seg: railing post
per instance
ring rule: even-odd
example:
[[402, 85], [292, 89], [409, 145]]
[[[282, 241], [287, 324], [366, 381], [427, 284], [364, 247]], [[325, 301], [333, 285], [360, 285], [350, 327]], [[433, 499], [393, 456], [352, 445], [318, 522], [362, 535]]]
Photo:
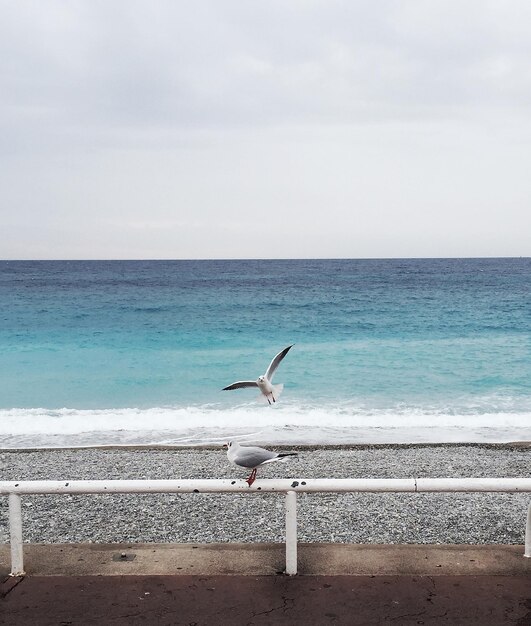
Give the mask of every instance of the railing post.
[[525, 535], [525, 547], [524, 556], [531, 558], [531, 502], [528, 507], [526, 526]]
[[19, 495], [14, 493], [9, 493], [9, 517], [10, 539], [11, 561], [11, 576], [21, 576], [25, 574], [24, 570], [23, 555], [22, 522], [21, 499]]
[[297, 575], [297, 496], [295, 491], [287, 491], [286, 496], [286, 575]]

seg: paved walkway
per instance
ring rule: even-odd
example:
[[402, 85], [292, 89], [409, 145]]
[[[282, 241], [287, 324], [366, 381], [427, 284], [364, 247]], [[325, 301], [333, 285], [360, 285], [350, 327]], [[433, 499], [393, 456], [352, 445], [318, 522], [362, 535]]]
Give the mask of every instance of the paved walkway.
[[0, 603], [0, 624], [12, 626], [122, 625], [238, 626], [243, 625], [362, 625], [366, 626], [391, 624], [400, 625], [503, 626], [512, 625], [531, 626], [531, 578], [527, 576], [424, 576], [301, 576], [290, 578], [283, 576], [181, 576], [116, 576], [52, 577], [30, 576], [20, 579], [3, 579]]
[[[224, 575], [271, 576], [284, 572], [286, 555], [284, 544], [24, 544], [24, 571], [31, 576], [191, 575], [202, 576]], [[355, 575], [360, 576], [398, 576], [402, 575], [419, 576], [531, 576], [531, 558], [524, 558], [524, 546], [512, 545], [458, 545], [310, 544], [298, 543], [298, 574], [316, 576]], [[10, 573], [10, 545], [0, 545], [0, 579]]]
[[316, 544], [298, 544], [299, 576], [284, 577], [285, 549], [282, 544], [246, 544], [166, 545], [149, 544], [107, 545], [46, 545], [24, 544], [24, 560], [27, 577], [9, 578], [9, 546], [0, 546], [0, 625], [18, 626], [137, 625], [229, 626], [252, 625], [395, 625], [447, 624], [453, 626], [504, 626], [508, 625], [531, 626], [531, 559], [523, 558], [524, 546], [447, 546]]

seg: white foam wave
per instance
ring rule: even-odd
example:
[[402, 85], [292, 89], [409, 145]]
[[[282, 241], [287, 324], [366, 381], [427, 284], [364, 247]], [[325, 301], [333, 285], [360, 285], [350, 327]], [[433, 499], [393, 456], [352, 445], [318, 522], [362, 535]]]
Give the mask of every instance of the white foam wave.
[[219, 443], [235, 436], [247, 438], [260, 443], [360, 443], [453, 442], [531, 440], [531, 412], [480, 413], [454, 412], [446, 413], [431, 409], [399, 407], [395, 409], [367, 410], [362, 407], [307, 407], [286, 405], [272, 409], [255, 405], [243, 405], [231, 410], [213, 405], [206, 406], [108, 409], [0, 409], [0, 448], [22, 447], [105, 445], [141, 445], [160, 444], [187, 445]]

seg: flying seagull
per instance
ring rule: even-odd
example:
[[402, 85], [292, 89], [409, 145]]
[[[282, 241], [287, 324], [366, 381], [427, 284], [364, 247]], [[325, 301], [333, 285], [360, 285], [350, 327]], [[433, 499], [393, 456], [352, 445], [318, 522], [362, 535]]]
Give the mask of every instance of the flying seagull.
[[283, 387], [283, 384], [273, 385], [272, 382], [273, 376], [280, 363], [294, 344], [293, 344], [285, 348], [274, 357], [264, 375], [258, 377], [258, 379], [253, 381], [238, 381], [222, 389], [225, 390], [230, 390], [249, 387], [258, 387], [260, 391], [265, 397], [270, 405], [276, 401], [282, 391]]
[[251, 473], [246, 480], [250, 487], [256, 479], [257, 468], [267, 463], [278, 461], [283, 461], [286, 457], [293, 456], [297, 456], [297, 452], [277, 453], [260, 447], [252, 446], [241, 446], [237, 441], [231, 441], [223, 447], [227, 447], [227, 456], [229, 461], [236, 466], [252, 469]]

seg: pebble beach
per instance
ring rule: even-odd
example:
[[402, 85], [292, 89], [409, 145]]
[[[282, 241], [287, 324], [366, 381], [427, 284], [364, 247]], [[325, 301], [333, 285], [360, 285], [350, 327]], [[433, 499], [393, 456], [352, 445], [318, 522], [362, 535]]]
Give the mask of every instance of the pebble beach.
[[[284, 498], [281, 494], [187, 494], [52, 496], [25, 496], [22, 500], [24, 541], [34, 543], [92, 542], [97, 543], [170, 542], [185, 543], [250, 542], [282, 542], [284, 538]], [[298, 498], [298, 532], [300, 542], [450, 544], [523, 544], [529, 494], [385, 494], [300, 494]], [[531, 445], [423, 445], [292, 448], [298, 451], [298, 458], [260, 468], [258, 478], [383, 478], [440, 477], [530, 477]], [[84, 448], [0, 452], [0, 480], [31, 480], [245, 478], [246, 472], [229, 464], [223, 449]], [[0, 497], [0, 542], [8, 542], [8, 499]]]

